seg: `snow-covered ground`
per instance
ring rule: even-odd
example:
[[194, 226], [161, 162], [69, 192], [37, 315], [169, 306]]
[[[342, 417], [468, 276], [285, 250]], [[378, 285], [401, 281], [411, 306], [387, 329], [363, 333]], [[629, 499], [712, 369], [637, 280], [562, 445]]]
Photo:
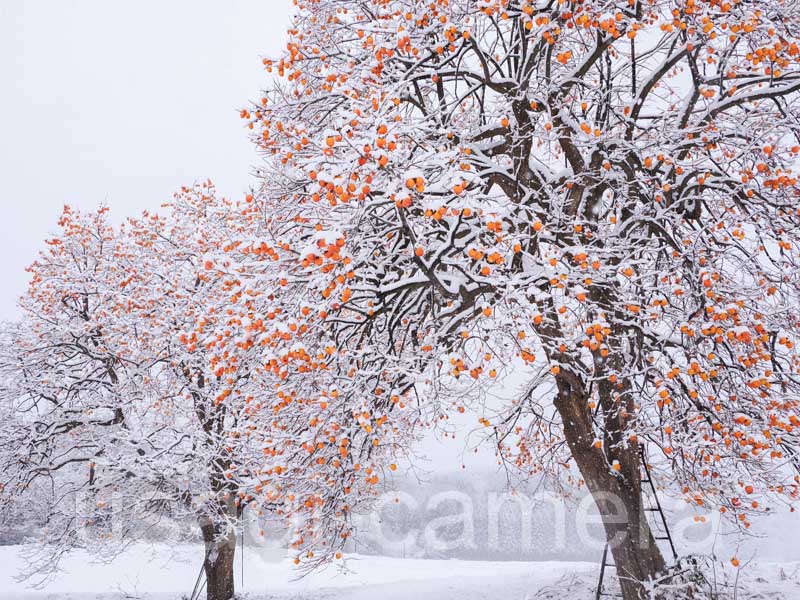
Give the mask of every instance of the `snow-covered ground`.
[[[350, 572], [345, 573], [333, 568], [298, 580], [290, 561], [269, 553], [245, 548], [244, 586], [240, 561], [236, 566], [236, 586], [249, 600], [397, 600], [475, 600], [503, 598], [510, 600], [593, 600], [598, 564], [584, 562], [505, 562], [405, 559], [369, 556], [351, 556], [347, 562]], [[179, 599], [190, 595], [198, 573], [202, 549], [198, 546], [139, 545], [129, 549], [111, 564], [98, 563], [84, 553], [76, 552], [63, 562], [63, 571], [41, 589], [31, 589], [29, 585], [15, 580], [18, 571], [26, 565], [20, 546], [0, 547], [0, 600], [122, 600], [138, 598], [153, 600]], [[741, 573], [739, 599], [795, 600], [800, 597], [800, 563], [764, 563], [750, 566]]]

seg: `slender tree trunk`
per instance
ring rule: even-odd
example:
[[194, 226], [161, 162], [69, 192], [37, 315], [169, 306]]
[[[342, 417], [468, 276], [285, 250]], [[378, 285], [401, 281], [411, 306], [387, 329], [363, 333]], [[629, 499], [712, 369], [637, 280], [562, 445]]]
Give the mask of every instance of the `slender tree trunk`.
[[[235, 529], [224, 515], [220, 514], [212, 516], [205, 515], [200, 518], [200, 526], [205, 547], [205, 558], [203, 566], [206, 577], [206, 594], [207, 600], [231, 600], [235, 595], [234, 580], [234, 561], [236, 545], [236, 536]], [[232, 515], [236, 516], [236, 510], [234, 506]]]
[[[642, 504], [639, 457], [636, 443], [613, 439], [606, 440], [606, 450], [595, 448], [592, 422], [582, 384], [577, 378], [567, 373], [557, 378], [559, 393], [555, 403], [564, 423], [565, 435], [573, 457], [599, 509], [616, 567], [624, 600], [639, 600], [646, 598], [645, 583], [657, 579], [665, 570], [665, 561], [648, 524]], [[619, 471], [614, 471], [609, 463], [611, 459], [619, 462]]]
[[225, 474], [230, 466], [230, 460], [227, 456], [221, 457], [217, 454], [216, 441], [222, 436], [225, 429], [225, 409], [224, 404], [218, 411], [211, 399], [201, 392], [206, 386], [205, 376], [202, 371], [193, 372], [190, 367], [184, 367], [183, 374], [189, 382], [193, 380], [198, 389], [192, 392], [195, 413], [206, 435], [206, 443], [211, 456], [215, 457], [207, 463], [211, 490], [219, 501], [198, 516], [205, 547], [204, 571], [206, 576], [207, 600], [231, 600], [235, 596], [234, 575], [234, 563], [236, 544], [236, 525], [242, 515], [236, 501], [236, 486], [227, 481]]

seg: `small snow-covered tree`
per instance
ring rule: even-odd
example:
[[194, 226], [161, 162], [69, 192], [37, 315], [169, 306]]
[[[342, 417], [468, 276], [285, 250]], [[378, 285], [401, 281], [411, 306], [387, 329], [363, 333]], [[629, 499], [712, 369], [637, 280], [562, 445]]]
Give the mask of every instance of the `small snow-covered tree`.
[[234, 595], [233, 563], [237, 525], [257, 486], [251, 464], [258, 411], [243, 345], [236, 367], [216, 368], [208, 352], [216, 343], [202, 332], [204, 325], [226, 319], [230, 282], [212, 266], [248, 218], [245, 210], [217, 196], [211, 183], [183, 189], [164, 209], [164, 216], [145, 214], [116, 230], [107, 222], [106, 208], [91, 214], [66, 209], [59, 223], [61, 229], [31, 268], [32, 279], [28, 293], [21, 301], [24, 317], [4, 349], [2, 403], [13, 418], [2, 423], [2, 496], [6, 510], [25, 502], [44, 506], [43, 555], [50, 562], [37, 567], [55, 566], [60, 555], [92, 536], [91, 548], [115, 553], [126, 543], [143, 537], [165, 517], [198, 522], [206, 548], [204, 562], [209, 600], [227, 600]]
[[252, 384], [247, 342], [228, 350], [229, 362], [223, 367], [210, 357], [219, 340], [205, 332], [220, 323], [227, 324], [230, 287], [236, 283], [215, 268], [233, 239], [240, 237], [252, 218], [240, 205], [218, 196], [211, 181], [182, 189], [165, 208], [164, 216], [146, 213], [141, 218], [128, 220], [120, 234], [126, 254], [118, 258], [127, 275], [124, 286], [130, 299], [129, 319], [150, 361], [159, 365], [157, 374], [170, 395], [158, 403], [165, 419], [183, 432], [182, 455], [171, 478], [180, 475], [191, 489], [185, 498], [199, 525], [206, 550], [204, 564], [208, 599], [227, 599], [234, 595], [233, 565], [237, 527], [257, 485], [249, 463], [255, 455], [251, 434], [257, 424], [260, 392]]
[[136, 393], [130, 384], [142, 373], [129, 359], [109, 321], [115, 307], [108, 292], [107, 282], [115, 278], [112, 261], [118, 240], [107, 222], [105, 209], [89, 214], [77, 213], [66, 207], [59, 221], [61, 235], [49, 239], [38, 260], [28, 269], [32, 275], [28, 293], [19, 301], [26, 318], [4, 338], [2, 402], [7, 419], [3, 419], [2, 478], [4, 515], [21, 502], [28, 502], [32, 514], [41, 509], [46, 526], [45, 535], [55, 542], [46, 557], [57, 561], [63, 551], [79, 541], [79, 536], [102, 519], [115, 486], [125, 480], [126, 472], [108, 452], [114, 441], [126, 436], [124, 406]]
[[[370, 480], [391, 453], [379, 427], [404, 413], [403, 426], [440, 417], [466, 393], [479, 398], [498, 389], [509, 370], [530, 379], [524, 391], [495, 414], [481, 417], [503, 457], [525, 472], [573, 477], [597, 497], [616, 563], [627, 575], [622, 584], [625, 599], [638, 598], [647, 580], [656, 580], [666, 565], [641, 510], [637, 444], [647, 441], [687, 501], [717, 507], [743, 524], [769, 500], [792, 502], [798, 496], [796, 429], [798, 422], [798, 238], [797, 181], [800, 11], [795, 3], [776, 0], [541, 1], [515, 0], [299, 0], [285, 54], [265, 64], [277, 79], [261, 100], [242, 112], [265, 155], [259, 199], [266, 204], [263, 241], [251, 249], [272, 259], [272, 267], [247, 266], [262, 283], [253, 292], [258, 315], [271, 315], [260, 338], [286, 404], [333, 408], [337, 426], [357, 422], [359, 444], [343, 446], [345, 481]], [[603, 493], [622, 499], [629, 519], [616, 519]], [[310, 431], [332, 423], [316, 409]]]

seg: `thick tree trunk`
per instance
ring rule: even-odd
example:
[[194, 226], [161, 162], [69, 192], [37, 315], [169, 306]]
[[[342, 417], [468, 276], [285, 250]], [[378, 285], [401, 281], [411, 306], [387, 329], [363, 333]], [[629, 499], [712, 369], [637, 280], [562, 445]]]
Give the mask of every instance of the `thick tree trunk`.
[[625, 600], [638, 600], [646, 598], [643, 583], [657, 579], [664, 571], [666, 565], [662, 553], [655, 540], [643, 510], [639, 470], [639, 457], [637, 447], [633, 444], [616, 455], [625, 454], [625, 462], [620, 461], [621, 471], [612, 474], [606, 461], [596, 453], [584, 453], [580, 452], [573, 454], [602, 516], [607, 539], [616, 565], [616, 571]]
[[231, 600], [234, 596], [234, 571], [235, 535], [232, 540], [221, 540], [217, 542], [206, 543], [207, 552], [211, 546], [211, 551], [205, 561], [204, 566], [206, 577], [207, 600]]
[[200, 526], [205, 546], [205, 558], [203, 567], [206, 577], [206, 594], [207, 600], [231, 600], [235, 595], [234, 580], [234, 561], [236, 545], [236, 533], [230, 522], [221, 515], [215, 515], [216, 518], [203, 515], [200, 520]]
[[[640, 600], [646, 597], [645, 584], [658, 578], [665, 571], [665, 561], [648, 524], [642, 504], [639, 457], [636, 443], [620, 439], [625, 428], [608, 429], [603, 450], [594, 447], [594, 431], [581, 381], [567, 372], [557, 378], [559, 392], [555, 404], [563, 420], [565, 435], [573, 457], [599, 509], [625, 600]], [[620, 464], [616, 472], [612, 467], [614, 459]]]

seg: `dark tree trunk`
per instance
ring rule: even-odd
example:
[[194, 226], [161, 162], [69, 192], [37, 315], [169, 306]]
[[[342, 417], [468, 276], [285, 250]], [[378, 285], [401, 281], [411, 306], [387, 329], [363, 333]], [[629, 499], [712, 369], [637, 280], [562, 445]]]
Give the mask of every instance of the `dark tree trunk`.
[[205, 431], [207, 447], [216, 457], [207, 464], [210, 480], [210, 487], [218, 502], [206, 506], [204, 512], [199, 515], [199, 522], [205, 546], [204, 570], [206, 577], [207, 600], [231, 600], [235, 596], [234, 577], [234, 563], [236, 544], [236, 525], [239, 521], [242, 508], [236, 500], [236, 486], [224, 477], [231, 465], [230, 457], [217, 454], [216, 441], [224, 436], [226, 410], [224, 405], [218, 408], [201, 390], [205, 389], [206, 381], [202, 371], [193, 372], [188, 366], [183, 366], [183, 373], [187, 380], [195, 383], [198, 389], [192, 392], [196, 417]]
[[[637, 443], [621, 439], [625, 428], [620, 424], [612, 429], [607, 422], [604, 449], [594, 448], [595, 436], [582, 382], [567, 371], [563, 371], [557, 379], [559, 392], [555, 404], [563, 420], [565, 436], [573, 457], [602, 516], [607, 540], [610, 546], [623, 594], [624, 600], [639, 600], [646, 597], [644, 583], [657, 579], [664, 571], [666, 563], [649, 527], [642, 504], [639, 457]], [[619, 471], [614, 471], [611, 466], [615, 459], [619, 464]]]
[[229, 542], [220, 540], [204, 562], [204, 567], [207, 583], [207, 600], [231, 600], [234, 596], [234, 567], [235, 539]]
[[573, 454], [602, 516], [607, 539], [609, 543], [624, 599], [629, 600], [639, 600], [646, 597], [642, 583], [655, 580], [665, 571], [665, 561], [649, 526], [642, 504], [638, 450], [634, 443], [621, 452], [616, 452], [617, 456], [623, 455], [625, 462], [620, 460], [621, 470], [614, 475], [609, 472], [609, 466], [603, 457], [598, 460], [598, 452]]
[[[230, 520], [225, 520], [224, 515], [219, 514], [212, 516], [201, 516], [200, 521], [200, 526], [205, 547], [205, 557], [203, 566], [206, 577], [206, 594], [207, 600], [231, 600], [235, 595], [234, 580], [234, 561], [236, 545], [236, 535], [235, 530]], [[236, 510], [233, 506], [233, 514], [236, 515]]]

